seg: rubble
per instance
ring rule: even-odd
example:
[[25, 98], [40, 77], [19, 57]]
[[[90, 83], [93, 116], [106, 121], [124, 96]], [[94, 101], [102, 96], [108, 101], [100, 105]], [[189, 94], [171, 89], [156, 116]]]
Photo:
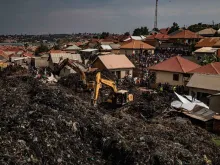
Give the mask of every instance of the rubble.
[[[164, 165], [173, 164], [192, 164], [201, 165], [205, 163], [204, 159], [204, 155], [211, 160], [213, 164], [220, 164], [220, 149], [212, 142], [212, 138], [216, 136], [194, 125], [187, 119], [173, 116], [161, 118], [161, 115], [170, 104], [170, 98], [165, 94], [158, 94], [139, 96], [136, 92], [138, 98], [135, 102], [125, 106], [111, 113], [106, 113], [104, 109], [91, 107], [88, 101], [68, 88], [57, 84], [57, 86], [48, 86], [29, 76], [8, 76], [0, 78], [0, 146], [0, 164], [71, 164], [95, 165], [112, 164], [124, 165], [129, 164], [133, 165], [158, 164]], [[140, 114], [144, 117], [137, 116], [134, 114]]]

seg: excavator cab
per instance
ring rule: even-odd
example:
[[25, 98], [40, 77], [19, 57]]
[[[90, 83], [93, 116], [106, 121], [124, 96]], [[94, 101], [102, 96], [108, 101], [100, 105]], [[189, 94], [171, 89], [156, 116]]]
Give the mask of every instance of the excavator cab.
[[115, 98], [113, 104], [118, 105], [123, 105], [128, 103], [129, 102], [133, 101], [133, 95], [128, 93], [128, 91], [126, 90], [120, 90], [115, 93]]
[[76, 92], [90, 91], [94, 90], [95, 86], [95, 82], [94, 81], [90, 81], [85, 84], [82, 80], [79, 80], [77, 84], [76, 85], [76, 89], [75, 87]]
[[128, 93], [128, 91], [126, 90], [120, 90], [118, 91], [110, 94], [108, 100], [107, 98], [107, 102], [113, 104], [111, 105], [120, 106], [127, 104], [129, 102], [133, 101], [133, 95]]

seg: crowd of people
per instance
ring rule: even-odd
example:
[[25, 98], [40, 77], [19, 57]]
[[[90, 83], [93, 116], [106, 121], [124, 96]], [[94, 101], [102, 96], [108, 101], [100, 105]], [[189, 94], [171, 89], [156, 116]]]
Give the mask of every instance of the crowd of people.
[[[156, 81], [156, 77], [154, 73], [149, 71], [148, 68], [159, 63], [168, 59], [175, 56], [185, 56], [189, 55], [189, 51], [183, 48], [159, 48], [155, 50], [154, 54], [150, 54], [146, 51], [145, 50], [142, 54], [138, 54], [131, 56], [133, 57], [129, 57], [135, 64], [139, 69], [141, 73], [142, 74], [138, 77], [135, 77], [133, 80], [134, 83], [142, 86], [146, 86], [147, 88], [151, 88], [150, 85], [155, 83]], [[159, 84], [156, 88], [160, 91], [175, 91], [181, 94], [185, 93], [184, 92], [184, 86], [172, 86], [168, 84]]]

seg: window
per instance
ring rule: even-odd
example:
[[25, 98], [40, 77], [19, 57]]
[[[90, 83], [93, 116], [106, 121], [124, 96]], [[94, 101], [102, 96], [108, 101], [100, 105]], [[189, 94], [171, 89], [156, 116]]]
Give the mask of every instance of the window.
[[183, 74], [184, 77], [189, 78], [190, 78], [190, 74]]
[[179, 74], [173, 74], [173, 80], [175, 81], [179, 81]]

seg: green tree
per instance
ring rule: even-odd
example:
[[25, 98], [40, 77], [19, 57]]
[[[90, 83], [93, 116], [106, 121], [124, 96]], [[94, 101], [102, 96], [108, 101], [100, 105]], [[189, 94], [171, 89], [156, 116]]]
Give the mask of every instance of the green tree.
[[151, 29], [154, 31], [159, 32], [159, 30], [160, 29], [156, 28]]
[[100, 37], [102, 39], [104, 39], [108, 37], [109, 36], [109, 32], [102, 32], [102, 33]]
[[60, 50], [60, 45], [56, 45], [52, 48], [55, 50]]
[[175, 22], [174, 22], [172, 27], [170, 29], [168, 33], [169, 34], [174, 32], [180, 29], [178, 24]]
[[24, 45], [25, 49], [27, 49], [29, 45], [27, 44], [29, 43], [25, 43]]
[[130, 36], [130, 33], [129, 32], [125, 32], [124, 35], [126, 36]]
[[219, 62], [220, 60], [217, 56], [213, 55], [214, 56], [208, 55], [206, 55], [200, 59], [200, 65], [205, 65], [215, 62]]
[[147, 27], [142, 27], [140, 28], [136, 28], [133, 32], [133, 34], [134, 36], [147, 35], [149, 34], [149, 31]]
[[35, 55], [39, 55], [39, 53], [46, 52], [50, 51], [49, 50], [49, 49], [46, 45], [42, 44], [36, 49], [35, 54]]

